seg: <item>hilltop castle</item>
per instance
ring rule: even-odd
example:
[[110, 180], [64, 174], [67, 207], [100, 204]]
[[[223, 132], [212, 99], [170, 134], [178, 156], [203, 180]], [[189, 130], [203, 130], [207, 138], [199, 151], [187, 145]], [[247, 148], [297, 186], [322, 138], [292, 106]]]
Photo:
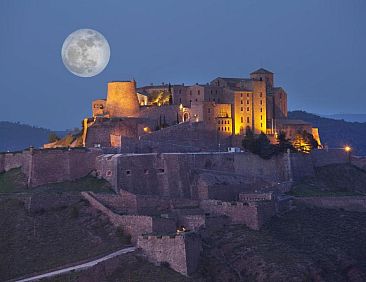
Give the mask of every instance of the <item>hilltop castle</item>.
[[[307, 131], [320, 143], [318, 131], [309, 124], [303, 121], [287, 119], [287, 94], [282, 87], [276, 87], [274, 83], [274, 73], [261, 68], [250, 74], [250, 78], [232, 78], [218, 77], [206, 84], [184, 85], [173, 85], [169, 84], [153, 85], [136, 88], [136, 81], [114, 81], [108, 83], [107, 98], [92, 101], [92, 109], [93, 117], [84, 120], [82, 138], [70, 146], [80, 144], [87, 147], [109, 147], [120, 148], [126, 152], [166, 151], [167, 144], [173, 145], [175, 151], [189, 151], [212, 150], [233, 146], [238, 146], [247, 128], [251, 129], [255, 134], [266, 133], [272, 142], [276, 142], [276, 135], [283, 130], [291, 140], [297, 131]], [[54, 144], [47, 144], [46, 147], [58, 146]]]

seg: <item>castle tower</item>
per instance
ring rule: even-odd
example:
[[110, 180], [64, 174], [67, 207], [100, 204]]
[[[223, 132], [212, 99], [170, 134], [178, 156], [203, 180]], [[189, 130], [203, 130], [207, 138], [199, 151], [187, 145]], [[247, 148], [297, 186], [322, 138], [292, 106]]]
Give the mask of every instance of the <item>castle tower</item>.
[[133, 79], [133, 81], [114, 81], [108, 83], [108, 91], [106, 105], [106, 114], [110, 117], [129, 117], [136, 116], [139, 111], [139, 105], [137, 96], [136, 91], [136, 83]]
[[269, 71], [262, 68], [259, 69], [255, 71], [250, 74], [251, 78], [256, 80], [265, 81], [266, 83], [266, 88], [270, 90], [272, 87], [273, 89], [274, 82], [274, 78], [273, 73]]

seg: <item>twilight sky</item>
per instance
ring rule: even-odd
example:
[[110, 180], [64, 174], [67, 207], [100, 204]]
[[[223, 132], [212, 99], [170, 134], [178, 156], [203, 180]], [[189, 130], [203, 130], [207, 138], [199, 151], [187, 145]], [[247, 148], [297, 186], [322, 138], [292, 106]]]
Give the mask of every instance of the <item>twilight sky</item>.
[[[275, 72], [275, 85], [284, 87], [288, 94], [290, 110], [299, 109], [321, 114], [342, 113], [366, 113], [366, 1], [362, 0], [207, 0], [64, 0], [60, 1], [38, 0], [0, 0], [0, 120], [18, 121], [58, 130], [80, 126], [81, 119], [91, 115], [91, 101], [96, 98], [106, 98], [106, 81], [136, 79], [138, 86], [164, 82], [193, 84], [208, 82], [218, 76], [239, 77], [248, 77], [250, 72], [261, 66]], [[91, 78], [81, 78], [72, 74], [64, 67], [61, 57], [61, 48], [64, 40], [72, 32], [81, 28], [92, 28], [102, 33], [108, 39], [111, 49], [111, 57], [108, 67], [100, 74]]]

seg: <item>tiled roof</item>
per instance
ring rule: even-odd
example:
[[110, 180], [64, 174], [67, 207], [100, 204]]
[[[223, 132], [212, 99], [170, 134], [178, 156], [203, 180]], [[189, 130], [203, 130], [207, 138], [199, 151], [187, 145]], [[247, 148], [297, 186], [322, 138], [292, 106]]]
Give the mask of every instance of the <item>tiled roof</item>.
[[273, 73], [263, 68], [261, 68], [251, 73], [252, 74], [273, 74]]

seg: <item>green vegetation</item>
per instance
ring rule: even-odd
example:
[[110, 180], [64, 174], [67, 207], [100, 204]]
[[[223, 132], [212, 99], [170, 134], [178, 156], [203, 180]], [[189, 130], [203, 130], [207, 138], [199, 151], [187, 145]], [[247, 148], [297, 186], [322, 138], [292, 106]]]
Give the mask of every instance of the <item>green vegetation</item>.
[[365, 281], [366, 275], [366, 243], [364, 239], [366, 235], [366, 213], [314, 208], [308, 208], [304, 206], [297, 206], [294, 210], [274, 218], [259, 231], [255, 231], [240, 225], [228, 226], [213, 235], [204, 238], [204, 246], [203, 257], [200, 272], [201, 277], [206, 277], [207, 281]]
[[27, 190], [26, 183], [27, 180], [25, 175], [21, 172], [21, 168], [17, 168], [10, 170], [7, 172], [0, 173], [0, 193], [4, 193], [21, 192]]
[[347, 122], [343, 120], [338, 120], [327, 118], [319, 117], [319, 116], [302, 111], [294, 111], [289, 113], [288, 117], [291, 119], [298, 119], [303, 120], [311, 123], [315, 127], [319, 128], [320, 138], [323, 145], [327, 145], [331, 148], [342, 148], [346, 144], [350, 144], [353, 149], [353, 153], [357, 155], [366, 155], [366, 123], [354, 122]]
[[335, 164], [317, 168], [315, 172], [317, 176], [313, 177], [307, 177], [295, 184], [289, 194], [295, 196], [341, 196], [362, 195], [366, 195], [366, 172], [363, 170], [349, 164]]
[[[59, 282], [68, 281], [72, 282], [81, 281], [95, 281], [136, 282], [187, 282], [193, 280], [179, 274], [166, 266], [157, 266], [148, 262], [137, 254], [130, 253], [112, 259], [99, 264], [95, 267], [79, 272], [71, 273], [50, 279], [49, 281]], [[193, 281], [208, 281], [203, 279], [195, 280]]]
[[60, 140], [60, 136], [59, 138], [55, 132], [51, 132], [48, 136], [48, 142], [51, 143], [55, 142]]
[[246, 150], [250, 152], [259, 156], [264, 159], [269, 159], [276, 154], [286, 152], [288, 148], [293, 151], [294, 149], [289, 140], [286, 136], [284, 132], [280, 132], [278, 139], [278, 144], [275, 145], [270, 143], [270, 141], [267, 136], [267, 135], [262, 132], [262, 133], [256, 136], [250, 128], [251, 127], [247, 127], [245, 135], [242, 141], [242, 147]]
[[45, 195], [45, 193], [34, 194], [30, 195], [31, 199], [18, 194], [0, 197], [0, 247], [1, 251], [0, 262], [0, 281], [4, 281], [31, 273], [44, 271], [75, 262], [104, 255], [126, 246], [120, 238], [115, 236], [115, 228], [104, 215], [95, 212], [81, 196], [68, 193], [58, 193], [53, 196]]
[[22, 173], [20, 168], [16, 168], [4, 173], [0, 173], [0, 193], [11, 193], [24, 192], [28, 193], [51, 192], [72, 192], [91, 191], [97, 193], [114, 193], [110, 184], [105, 180], [96, 178], [91, 175], [89, 175], [74, 181], [67, 181], [59, 183], [48, 184], [33, 188], [27, 188], [27, 182], [26, 176]]

